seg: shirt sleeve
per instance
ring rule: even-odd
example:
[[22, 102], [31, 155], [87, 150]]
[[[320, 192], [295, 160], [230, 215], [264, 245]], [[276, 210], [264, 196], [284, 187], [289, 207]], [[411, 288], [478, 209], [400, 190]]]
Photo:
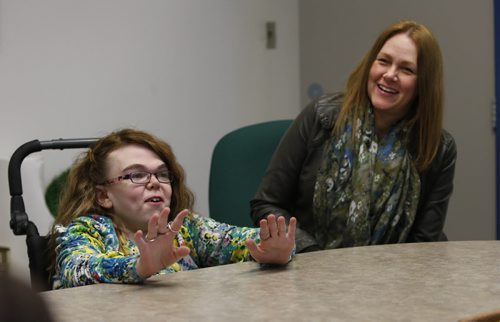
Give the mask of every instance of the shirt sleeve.
[[314, 237], [313, 202], [314, 189], [317, 173], [322, 161], [324, 147], [329, 138], [341, 107], [343, 97], [343, 93], [327, 94], [318, 98], [309, 103], [296, 118], [281, 140], [269, 164], [256, 193], [250, 203], [252, 220], [256, 226], [262, 218], [266, 217], [271, 213], [277, 216], [285, 216], [287, 223], [293, 215], [297, 220], [296, 240], [297, 253], [321, 249]]
[[67, 227], [59, 228], [59, 235], [56, 240], [56, 272], [61, 287], [71, 287], [104, 282], [111, 283], [139, 283], [144, 280], [137, 274], [136, 268], [137, 254], [127, 255], [120, 251], [120, 243], [112, 222], [101, 217], [80, 217], [74, 221]]
[[[315, 179], [317, 169], [312, 166], [311, 149], [315, 149], [315, 137], [323, 132], [316, 112], [317, 104], [314, 100], [304, 109], [294, 121], [281, 140], [262, 179], [254, 198], [250, 201], [251, 215], [255, 225], [262, 219], [267, 217], [271, 213], [277, 216], [284, 216], [288, 223], [293, 214], [298, 220], [298, 225], [296, 233], [296, 240], [297, 250], [301, 252], [309, 248], [319, 249], [315, 240], [306, 230], [301, 229], [307, 222], [312, 220], [308, 214], [296, 210], [300, 208], [311, 209]], [[298, 203], [308, 203], [299, 207]]]
[[250, 256], [246, 243], [246, 239], [254, 239], [258, 244], [260, 241], [259, 232], [259, 228], [238, 227], [218, 222], [210, 218], [194, 214], [185, 220], [184, 225], [181, 230], [181, 234], [185, 236], [189, 234], [189, 238], [184, 238], [188, 242], [193, 250], [192, 254], [199, 267], [206, 267], [251, 260]]

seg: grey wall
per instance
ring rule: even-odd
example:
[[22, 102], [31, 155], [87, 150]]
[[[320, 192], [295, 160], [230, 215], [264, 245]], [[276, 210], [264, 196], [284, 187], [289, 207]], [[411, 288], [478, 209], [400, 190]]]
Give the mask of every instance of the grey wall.
[[[299, 96], [298, 1], [284, 0], [265, 1], [199, 0], [92, 0], [88, 1], [70, 0], [1, 0], [0, 5], [0, 105], [2, 109], [0, 120], [0, 157], [7, 159], [16, 147], [28, 140], [67, 137], [98, 136], [120, 127], [132, 126], [154, 132], [172, 144], [188, 173], [188, 180], [198, 196], [198, 208], [205, 214], [208, 208], [206, 195], [210, 154], [215, 143], [223, 134], [237, 127], [264, 120], [294, 117], [300, 109]], [[265, 49], [265, 23], [269, 19], [277, 22], [278, 45], [275, 50]], [[55, 167], [51, 161], [46, 166], [48, 179], [64, 164], [58, 155]]]
[[303, 105], [309, 100], [307, 93], [308, 86], [314, 82], [321, 84], [326, 92], [342, 90], [350, 72], [369, 48], [380, 31], [390, 24], [401, 19], [412, 19], [425, 24], [432, 29], [440, 43], [444, 58], [446, 95], [445, 126], [455, 137], [458, 149], [455, 183], [455, 190], [450, 203], [445, 230], [451, 240], [480, 239], [495, 239], [495, 150], [491, 116], [494, 93], [493, 3], [489, 0], [478, 1], [458, 0], [379, 0], [375, 1], [355, 0], [301, 0], [299, 4], [300, 20], [301, 101]]

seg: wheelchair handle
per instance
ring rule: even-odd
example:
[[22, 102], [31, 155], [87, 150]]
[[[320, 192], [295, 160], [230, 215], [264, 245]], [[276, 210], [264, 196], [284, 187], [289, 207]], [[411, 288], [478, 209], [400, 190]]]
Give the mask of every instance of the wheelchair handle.
[[13, 231], [15, 235], [25, 235], [29, 219], [25, 209], [24, 202], [22, 196], [23, 190], [22, 190], [21, 167], [23, 160], [32, 153], [47, 149], [67, 149], [86, 148], [92, 146], [99, 138], [84, 138], [82, 139], [57, 139], [46, 141], [33, 140], [25, 143], [18, 148], [13, 154], [9, 160], [8, 171], [9, 190], [11, 197], [11, 214], [10, 227]]

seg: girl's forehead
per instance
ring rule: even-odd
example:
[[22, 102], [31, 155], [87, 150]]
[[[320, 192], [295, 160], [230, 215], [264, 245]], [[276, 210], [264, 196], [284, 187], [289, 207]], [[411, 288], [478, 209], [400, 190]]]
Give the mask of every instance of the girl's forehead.
[[128, 168], [133, 167], [142, 167], [146, 169], [155, 169], [159, 167], [164, 166], [163, 160], [154, 152], [147, 148], [143, 146], [137, 145], [126, 145], [128, 146], [121, 147], [108, 154], [107, 161], [109, 171], [117, 170], [121, 171]]

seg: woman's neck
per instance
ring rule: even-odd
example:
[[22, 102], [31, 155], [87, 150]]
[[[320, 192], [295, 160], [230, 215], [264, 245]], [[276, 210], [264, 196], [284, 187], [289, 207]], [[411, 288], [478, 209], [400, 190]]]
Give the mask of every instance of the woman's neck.
[[402, 119], [405, 116], [395, 115], [391, 115], [386, 113], [382, 113], [375, 111], [374, 115], [375, 121], [375, 133], [377, 137], [379, 140], [384, 138], [386, 134], [390, 131], [391, 127]]

